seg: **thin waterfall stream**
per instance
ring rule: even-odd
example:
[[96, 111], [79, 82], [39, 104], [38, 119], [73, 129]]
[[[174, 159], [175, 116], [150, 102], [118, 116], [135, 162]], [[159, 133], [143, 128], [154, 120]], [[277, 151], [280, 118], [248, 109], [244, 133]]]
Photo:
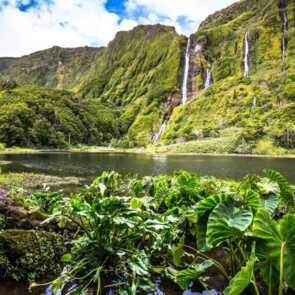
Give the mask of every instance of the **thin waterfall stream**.
[[248, 32], [246, 32], [244, 38], [244, 77], [248, 77], [249, 75], [249, 47]]
[[209, 87], [211, 84], [211, 75], [212, 77], [211, 70], [211, 65], [212, 64], [208, 63], [208, 68], [206, 70], [206, 77], [204, 87], [205, 89]]
[[[190, 52], [191, 40], [189, 36], [187, 43], [185, 57], [185, 63], [183, 79], [182, 90], [182, 104], [184, 104], [187, 102], [188, 98], [188, 93], [187, 89], [188, 85], [188, 81], [190, 62]], [[157, 133], [153, 136], [152, 141], [153, 145], [154, 143], [155, 145], [160, 138], [162, 134], [166, 129], [168, 124], [168, 119], [164, 120]]]
[[190, 50], [191, 40], [189, 36], [186, 49], [185, 60], [184, 74], [183, 78], [182, 91], [182, 104], [184, 104], [187, 102], [188, 98], [188, 93], [187, 89], [188, 83], [189, 70], [190, 64]]
[[253, 111], [256, 107], [257, 103], [257, 97], [255, 96], [253, 98], [252, 105], [252, 109]]
[[286, 35], [288, 31], [288, 18], [287, 5], [287, 1], [285, 0], [280, 0], [280, 15], [282, 27], [282, 32], [281, 49], [282, 52], [281, 55], [282, 64], [284, 65], [286, 57], [287, 43], [287, 37]]
[[158, 140], [159, 140], [162, 134], [166, 129], [167, 127], [167, 123], [168, 123], [166, 119], [162, 124], [157, 133], [153, 136], [152, 143], [155, 144], [156, 144]]

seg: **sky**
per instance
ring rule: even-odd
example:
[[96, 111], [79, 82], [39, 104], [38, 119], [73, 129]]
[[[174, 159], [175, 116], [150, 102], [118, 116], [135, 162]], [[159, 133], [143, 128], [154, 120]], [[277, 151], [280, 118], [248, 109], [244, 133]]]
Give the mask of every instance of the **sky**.
[[196, 31], [200, 22], [210, 14], [231, 4], [238, 0], [0, 0], [0, 56], [20, 56], [55, 46], [67, 47], [90, 46], [106, 46], [115, 36], [116, 32], [131, 29], [138, 24], [154, 24], [158, 23], [174, 26], [179, 34], [188, 35]]

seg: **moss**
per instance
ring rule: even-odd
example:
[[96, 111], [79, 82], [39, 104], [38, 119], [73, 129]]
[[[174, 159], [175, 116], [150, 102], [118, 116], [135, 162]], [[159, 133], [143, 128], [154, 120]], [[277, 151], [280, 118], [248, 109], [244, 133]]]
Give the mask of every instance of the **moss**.
[[5, 230], [0, 233], [0, 273], [3, 278], [11, 278], [17, 280], [34, 280], [39, 278], [46, 274], [47, 275], [51, 272], [56, 272], [60, 270], [59, 261], [60, 257], [65, 251], [63, 244], [63, 240], [61, 236], [55, 233], [51, 233], [37, 230]]
[[49, 187], [57, 189], [62, 187], [71, 186], [75, 186], [80, 183], [80, 179], [73, 177], [62, 177], [64, 178], [53, 176], [43, 175], [39, 174], [27, 173], [10, 173], [6, 174], [2, 173], [0, 176], [0, 186], [4, 187], [8, 189], [17, 188], [21, 188], [30, 191], [34, 189], [42, 189], [45, 185]]

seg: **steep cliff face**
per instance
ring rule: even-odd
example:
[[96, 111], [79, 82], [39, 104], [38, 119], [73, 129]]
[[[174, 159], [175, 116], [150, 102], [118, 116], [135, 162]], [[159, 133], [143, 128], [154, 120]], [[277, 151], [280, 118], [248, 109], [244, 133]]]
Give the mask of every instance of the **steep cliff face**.
[[19, 84], [31, 83], [54, 88], [72, 90], [76, 90], [83, 81], [84, 77], [104, 50], [103, 48], [93, 48], [89, 47], [73, 48], [68, 48], [55, 47], [41, 51], [19, 58], [0, 58], [0, 80], [8, 80], [13, 79]]
[[124, 142], [128, 142], [131, 145], [145, 145], [151, 142], [153, 135], [156, 133], [164, 119], [171, 111], [169, 107], [176, 105], [180, 102], [180, 90], [182, 74], [182, 67], [185, 44], [185, 37], [178, 36], [174, 28], [160, 25], [153, 26], [139, 26], [132, 30], [127, 32], [119, 32], [100, 58], [94, 71], [89, 74], [88, 80], [83, 86], [80, 91], [85, 97], [96, 99], [103, 103], [107, 103], [119, 109], [121, 114], [119, 120], [120, 131]]
[[295, 89], [294, 85], [295, 61], [295, 22], [294, 13], [295, 1], [291, 0], [246, 0], [237, 3], [207, 18], [201, 25], [197, 33], [191, 35], [191, 57], [188, 90], [190, 102], [175, 109], [160, 143], [170, 144], [175, 142], [221, 137], [228, 133], [229, 127], [243, 141], [255, 143], [263, 138], [267, 138], [277, 144], [287, 147], [295, 147], [295, 138], [289, 135], [294, 131], [295, 113]]

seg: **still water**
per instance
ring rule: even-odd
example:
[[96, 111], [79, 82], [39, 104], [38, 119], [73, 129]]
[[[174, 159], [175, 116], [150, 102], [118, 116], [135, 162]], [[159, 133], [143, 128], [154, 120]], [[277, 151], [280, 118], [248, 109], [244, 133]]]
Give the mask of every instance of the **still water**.
[[161, 155], [128, 154], [124, 153], [43, 153], [39, 154], [12, 154], [0, 155], [0, 161], [7, 161], [11, 163], [1, 166], [2, 172], [30, 172], [62, 176], [72, 176], [83, 177], [90, 180], [104, 171], [114, 170], [123, 173], [128, 173], [137, 174], [142, 176], [147, 175], [170, 174], [177, 170], [185, 170], [196, 173], [200, 175], [210, 175], [222, 178], [240, 179], [245, 175], [249, 173], [254, 173], [263, 175], [263, 169], [273, 169], [278, 171], [285, 175], [291, 183], [295, 183], [295, 158], [267, 158], [228, 156], [207, 156], [185, 155], [173, 155], [169, 156]]

